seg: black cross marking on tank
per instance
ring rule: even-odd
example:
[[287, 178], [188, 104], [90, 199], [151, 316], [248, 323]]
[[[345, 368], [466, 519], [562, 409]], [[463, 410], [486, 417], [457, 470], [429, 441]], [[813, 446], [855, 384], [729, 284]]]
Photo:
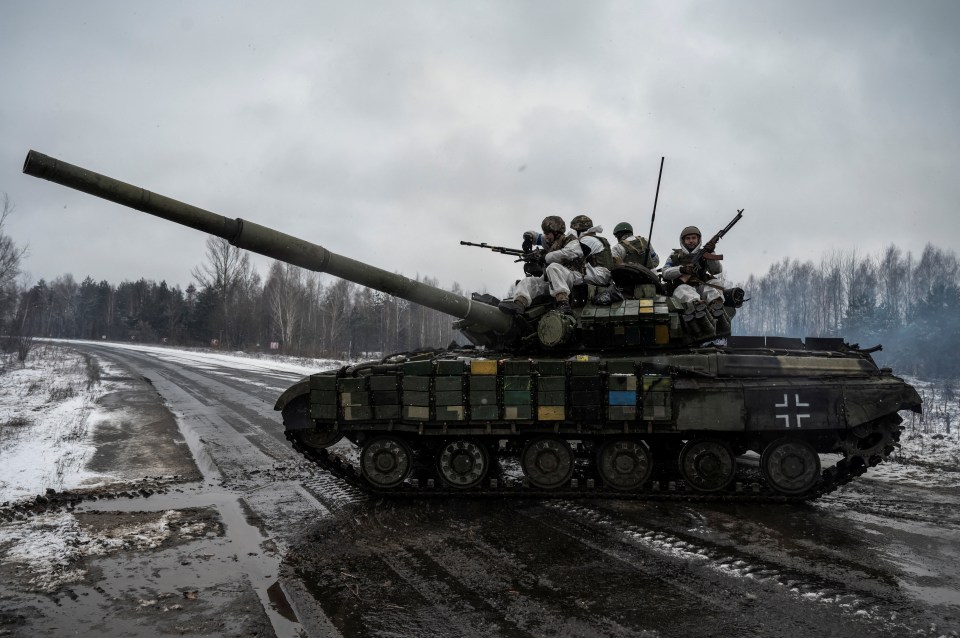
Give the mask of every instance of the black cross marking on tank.
[[[800, 414], [799, 412], [799, 408], [804, 407], [809, 407], [809, 403], [803, 402], [800, 401], [799, 394], [794, 394], [794, 409], [797, 413], [795, 414], [797, 423], [796, 428], [802, 428], [801, 418], [810, 418], [810, 413]], [[775, 414], [776, 418], [784, 420], [784, 428], [790, 428], [790, 414]], [[788, 394], [786, 392], [783, 396], [783, 403], [775, 404], [774, 408], [789, 408]]]

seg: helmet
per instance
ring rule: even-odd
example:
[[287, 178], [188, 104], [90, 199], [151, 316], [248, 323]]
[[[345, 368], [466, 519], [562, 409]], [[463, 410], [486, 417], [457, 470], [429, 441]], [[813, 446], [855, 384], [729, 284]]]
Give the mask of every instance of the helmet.
[[626, 222], [619, 222], [613, 230], [613, 235], [618, 238], [621, 233], [633, 235], [632, 225]]
[[584, 232], [590, 229], [593, 225], [591, 218], [586, 215], [577, 215], [570, 223], [570, 228], [580, 233]]
[[558, 234], [563, 234], [566, 230], [566, 226], [564, 221], [560, 216], [551, 216], [545, 217], [542, 222], [541, 227], [544, 234], [551, 232]]
[[694, 234], [698, 236], [698, 239], [703, 237], [698, 227], [694, 226], [688, 226], [683, 229], [680, 235], [680, 240], [682, 244], [683, 240], [683, 237], [690, 234]]

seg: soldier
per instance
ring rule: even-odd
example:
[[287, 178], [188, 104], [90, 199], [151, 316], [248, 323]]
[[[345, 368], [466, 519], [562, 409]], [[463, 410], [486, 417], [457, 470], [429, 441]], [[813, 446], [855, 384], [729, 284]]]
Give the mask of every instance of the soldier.
[[611, 279], [611, 274], [610, 270], [613, 266], [613, 261], [610, 244], [606, 238], [599, 236], [603, 230], [601, 226], [594, 226], [592, 220], [586, 215], [578, 215], [572, 220], [570, 225], [571, 229], [577, 233], [585, 259], [584, 274], [576, 283], [583, 282], [601, 287], [609, 286]]
[[[642, 237], [634, 236], [632, 225], [626, 222], [620, 222], [614, 229], [613, 233], [618, 243], [612, 246], [612, 254], [615, 265], [632, 264], [638, 264], [652, 269], [658, 266], [660, 262], [659, 257], [647, 240]], [[645, 254], [649, 248], [649, 255]]]
[[[701, 241], [701, 232], [696, 226], [687, 226], [680, 234], [681, 247], [673, 251], [667, 260], [661, 273], [668, 290], [672, 290], [673, 297], [684, 304], [689, 311], [683, 316], [686, 321], [712, 316], [718, 332], [729, 332], [729, 320], [724, 311], [723, 285], [718, 276], [722, 271], [722, 264], [718, 259], [709, 259], [716, 247], [712, 241], [703, 246], [703, 257], [696, 266], [692, 262]], [[701, 320], [700, 330], [704, 336], [709, 336], [713, 326], [706, 327]]]
[[713, 252], [715, 246], [709, 243], [703, 247], [704, 256], [696, 267], [691, 263], [695, 252], [701, 241], [701, 232], [696, 226], [688, 226], [680, 233], [681, 248], [675, 249], [668, 258], [662, 271], [662, 276], [668, 287], [673, 289], [673, 296], [681, 302], [723, 300], [722, 283], [717, 277], [722, 271], [722, 263], [718, 260], [710, 259], [706, 256]]
[[[518, 281], [513, 290], [513, 300], [503, 300], [499, 305], [501, 311], [514, 315], [522, 313], [537, 296], [548, 293], [555, 298], [557, 309], [565, 314], [572, 314], [569, 302], [570, 286], [576, 283], [578, 276], [582, 277], [583, 273], [584, 256], [580, 243], [573, 234], [566, 234], [566, 225], [562, 218], [555, 216], [549, 216], [543, 219], [541, 227], [543, 232], [539, 242], [545, 246], [544, 259], [546, 266], [543, 277], [528, 276]], [[538, 241], [536, 237], [530, 237], [533, 231], [527, 231], [524, 235], [524, 245]]]

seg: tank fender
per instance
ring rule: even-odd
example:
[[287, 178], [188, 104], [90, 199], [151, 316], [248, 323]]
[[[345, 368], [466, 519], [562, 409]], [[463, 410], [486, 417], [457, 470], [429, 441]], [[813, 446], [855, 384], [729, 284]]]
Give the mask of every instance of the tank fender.
[[309, 398], [310, 390], [310, 377], [306, 376], [283, 392], [277, 400], [273, 410], [279, 411], [283, 410], [292, 400], [300, 396], [305, 395]]

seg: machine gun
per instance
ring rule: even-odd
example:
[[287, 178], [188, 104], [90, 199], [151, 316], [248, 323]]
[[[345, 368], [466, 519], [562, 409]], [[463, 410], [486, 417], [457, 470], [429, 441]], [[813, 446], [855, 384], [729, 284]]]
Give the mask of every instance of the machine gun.
[[516, 257], [515, 262], [524, 262], [524, 273], [528, 276], [538, 277], [542, 275], [544, 264], [543, 260], [545, 252], [541, 250], [534, 250], [526, 251], [522, 249], [518, 249], [500, 246], [496, 246], [485, 243], [476, 243], [460, 240], [461, 245], [484, 248], [503, 254]]

